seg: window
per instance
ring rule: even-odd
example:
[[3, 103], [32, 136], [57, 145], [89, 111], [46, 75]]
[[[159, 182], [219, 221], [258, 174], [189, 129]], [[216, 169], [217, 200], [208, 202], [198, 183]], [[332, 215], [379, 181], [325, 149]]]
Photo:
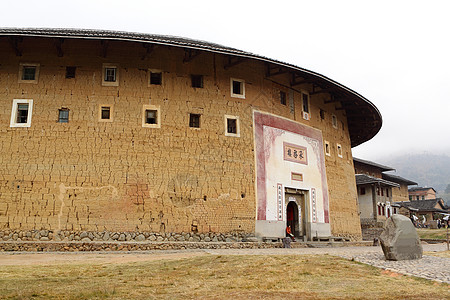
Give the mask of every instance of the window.
[[161, 123], [160, 120], [160, 111], [159, 106], [151, 105], [145, 105], [143, 106], [142, 119], [142, 127], [153, 128], [160, 128]]
[[286, 93], [284, 91], [280, 91], [280, 102], [282, 105], [286, 105]]
[[425, 196], [420, 197], [423, 198], [420, 200], [425, 200]]
[[191, 112], [189, 119], [189, 127], [194, 128], [200, 128], [200, 114], [192, 114]]
[[69, 79], [74, 78], [75, 78], [76, 71], [76, 67], [72, 66], [68, 66], [67, 68], [66, 66], [66, 74], [65, 78]]
[[245, 99], [245, 82], [244, 80], [236, 79], [231, 78], [230, 84], [231, 86], [231, 97]]
[[240, 132], [239, 117], [237, 116], [233, 116], [225, 115], [225, 135], [227, 136], [231, 136], [238, 137], [240, 136]]
[[309, 113], [309, 94], [303, 93], [302, 92], [302, 96], [303, 110], [304, 112]]
[[33, 100], [29, 99], [14, 99], [13, 101], [12, 110], [11, 114], [10, 127], [30, 127], [31, 125], [32, 108], [33, 104]]
[[337, 153], [340, 158], [343, 158], [343, 152], [341, 144], [338, 143], [337, 146]]
[[338, 128], [337, 121], [337, 117], [334, 115], [332, 115], [332, 126], [337, 129]]
[[413, 197], [411, 195], [410, 194], [409, 199], [411, 202]]
[[416, 195], [416, 200], [420, 200], [418, 195], [417, 197]]
[[378, 215], [381, 215], [382, 214], [381, 209], [382, 211], [382, 208], [380, 204], [378, 204]]
[[98, 120], [101, 122], [112, 122], [113, 118], [113, 105], [111, 104], [101, 104], [100, 106], [99, 104], [99, 109]]
[[325, 111], [321, 109], [320, 110], [320, 116], [321, 120], [324, 120], [325, 118]]
[[38, 81], [39, 74], [39, 70], [40, 64], [22, 63], [24, 64], [20, 64], [19, 73], [19, 83], [32, 83], [36, 84]]
[[386, 197], [389, 197], [389, 190], [390, 189], [386, 188]]
[[191, 75], [191, 86], [195, 88], [203, 88], [203, 75]]
[[365, 187], [361, 187], [360, 190], [360, 195], [365, 195], [366, 193], [366, 191]]
[[325, 153], [327, 156], [331, 156], [331, 154], [330, 143], [327, 141], [325, 141]]
[[65, 108], [61, 108], [60, 110], [59, 108], [58, 122], [61, 123], [68, 123], [69, 119], [69, 109]]
[[154, 70], [150, 70], [150, 79], [149, 81], [150, 85], [162, 85], [162, 72]]
[[378, 187], [377, 186], [376, 190], [378, 197], [380, 194], [380, 188]]
[[112, 64], [103, 64], [103, 75], [102, 80], [103, 78], [102, 85], [105, 86], [118, 86], [119, 78], [118, 69], [116, 65]]
[[384, 190], [385, 189], [381, 188], [381, 196], [384, 196]]

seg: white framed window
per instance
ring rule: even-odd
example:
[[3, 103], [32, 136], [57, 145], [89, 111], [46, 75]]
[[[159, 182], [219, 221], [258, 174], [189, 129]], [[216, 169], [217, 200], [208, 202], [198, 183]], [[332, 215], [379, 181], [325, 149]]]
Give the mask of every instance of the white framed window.
[[325, 153], [327, 156], [331, 156], [331, 152], [330, 145], [329, 141], [325, 141], [324, 144], [325, 149]]
[[40, 68], [40, 64], [36, 63], [20, 63], [19, 68], [19, 75], [18, 82], [21, 83], [28, 83], [37, 84], [38, 82]]
[[230, 80], [231, 96], [231, 97], [245, 99], [245, 81], [240, 79], [231, 78]]
[[338, 123], [336, 115], [333, 114], [332, 117], [332, 124], [333, 128], [337, 129], [338, 127]]
[[31, 99], [14, 99], [13, 101], [12, 108], [10, 124], [10, 127], [30, 127], [31, 125], [31, 121], [33, 105], [33, 100]]
[[149, 86], [162, 85], [162, 70], [150, 69], [148, 70], [149, 78], [148, 84]]
[[225, 115], [224, 119], [225, 121], [225, 136], [241, 137], [240, 136], [240, 126], [239, 117], [237, 116]]
[[310, 100], [309, 99], [310, 97], [308, 93], [303, 92], [301, 93], [302, 97], [302, 106], [303, 112], [310, 114], [309, 104]]
[[159, 128], [161, 127], [160, 114], [160, 107], [155, 105], [143, 105], [142, 116], [142, 127], [151, 128]]
[[343, 158], [343, 152], [341, 144], [338, 143], [336, 144], [337, 148], [337, 153], [338, 157]]
[[104, 62], [102, 69], [102, 85], [105, 86], [118, 86], [119, 84], [119, 75], [118, 68], [117, 64], [105, 63]]
[[98, 121], [101, 122], [112, 122], [113, 120], [113, 116], [114, 108], [113, 104], [100, 104], [98, 110]]

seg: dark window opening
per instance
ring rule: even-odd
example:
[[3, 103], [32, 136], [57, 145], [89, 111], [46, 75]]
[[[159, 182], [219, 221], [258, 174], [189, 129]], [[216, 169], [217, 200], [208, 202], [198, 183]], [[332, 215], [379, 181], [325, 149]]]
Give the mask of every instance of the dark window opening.
[[203, 88], [203, 75], [191, 75], [191, 83], [192, 87], [197, 88]]
[[148, 124], [157, 124], [157, 110], [146, 110], [145, 113], [145, 123]]
[[307, 94], [302, 94], [303, 106], [303, 111], [307, 113], [309, 113], [309, 95]]
[[235, 119], [227, 119], [227, 133], [237, 134], [237, 120]]
[[29, 105], [27, 104], [18, 104], [17, 111], [17, 115], [16, 122], [19, 123], [27, 123], [28, 117], [28, 113]]
[[153, 85], [161, 85], [162, 83], [162, 73], [160, 72], [151, 72], [150, 75], [150, 84]]
[[105, 68], [105, 81], [108, 82], [116, 82], [116, 68]]
[[365, 195], [366, 193], [366, 191], [365, 187], [361, 187], [360, 189], [360, 193], [361, 195]]
[[233, 80], [232, 89], [233, 87], [233, 94], [238, 95], [242, 95], [243, 93], [242, 84], [244, 83], [237, 81]]
[[69, 66], [67, 67], [66, 68], [66, 76], [64, 76], [68, 79], [75, 78], [76, 68], [77, 67]]
[[282, 105], [286, 105], [286, 93], [282, 91], [280, 91], [280, 102]]
[[24, 66], [22, 70], [22, 80], [35, 80], [36, 76], [36, 66]]
[[101, 109], [101, 119], [104, 120], [110, 120], [111, 118], [111, 107], [107, 106], [102, 106]]
[[325, 111], [321, 109], [320, 110], [320, 116], [321, 120], [324, 120], [325, 118]]
[[200, 128], [200, 114], [190, 114], [189, 125], [189, 127], [196, 128]]
[[68, 123], [69, 119], [69, 110], [67, 109], [59, 109], [59, 115], [58, 122], [61, 123]]

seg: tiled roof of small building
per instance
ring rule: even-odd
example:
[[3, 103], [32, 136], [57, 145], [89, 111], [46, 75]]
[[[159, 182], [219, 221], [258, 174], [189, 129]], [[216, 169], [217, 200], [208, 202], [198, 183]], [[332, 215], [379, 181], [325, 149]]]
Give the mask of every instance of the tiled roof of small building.
[[391, 171], [395, 170], [394, 168], [386, 166], [373, 162], [370, 161], [357, 158], [354, 157], [353, 160], [354, 162], [362, 164], [367, 165], [378, 168], [382, 171], [381, 172], [387, 171]]
[[386, 180], [398, 183], [403, 183], [409, 185], [417, 185], [417, 183], [404, 178], [396, 175], [382, 173], [382, 178]]
[[394, 203], [397, 204], [403, 207], [410, 208], [412, 208], [419, 211], [434, 212], [432, 211], [441, 212], [447, 212], [446, 209], [445, 204], [443, 208], [444, 209], [438, 209], [434, 207], [439, 203], [440, 203], [442, 208], [442, 199], [440, 198], [435, 198], [437, 199], [419, 200], [412, 201], [398, 202]]
[[372, 184], [377, 183], [381, 185], [395, 187], [399, 187], [399, 184], [397, 183], [382, 179], [374, 177], [364, 174], [357, 174], [355, 175], [356, 183], [357, 185]]
[[435, 192], [437, 191], [434, 188], [430, 187], [413, 187], [408, 189], [409, 192], [424, 191], [431, 189]]
[[347, 87], [321, 74], [287, 63], [233, 48], [213, 43], [180, 37], [161, 35], [102, 30], [71, 29], [27, 28], [0, 28], [0, 36], [15, 37], [40, 37], [47, 38], [109, 40], [136, 42], [185, 48], [195, 50], [207, 51], [231, 56], [232, 57], [252, 59], [267, 63], [267, 65], [292, 72], [292, 76], [298, 75], [308, 82], [312, 83], [326, 91], [330, 90], [334, 98], [341, 102], [342, 106], [346, 112], [351, 142], [351, 146], [354, 147], [374, 137], [382, 127], [382, 117], [377, 107], [367, 99], [361, 95]]

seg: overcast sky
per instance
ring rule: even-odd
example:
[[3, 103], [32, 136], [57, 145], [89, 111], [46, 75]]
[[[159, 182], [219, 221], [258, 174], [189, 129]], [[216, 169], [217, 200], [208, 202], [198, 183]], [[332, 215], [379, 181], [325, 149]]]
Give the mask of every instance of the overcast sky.
[[168, 0], [152, 1], [102, 1], [69, 1], [9, 1], [0, 12], [0, 27], [39, 27], [101, 29], [181, 36], [218, 43], [293, 64], [322, 74], [354, 90], [376, 104], [383, 117], [383, 127], [375, 138], [353, 149], [354, 156], [366, 159], [374, 160], [394, 154], [409, 153], [447, 153], [450, 149], [450, 49], [450, 1], [441, 0], [419, 1], [360, 1], [310, 1], [237, 1], [233, 0], [221, 1], [172, 1]]

